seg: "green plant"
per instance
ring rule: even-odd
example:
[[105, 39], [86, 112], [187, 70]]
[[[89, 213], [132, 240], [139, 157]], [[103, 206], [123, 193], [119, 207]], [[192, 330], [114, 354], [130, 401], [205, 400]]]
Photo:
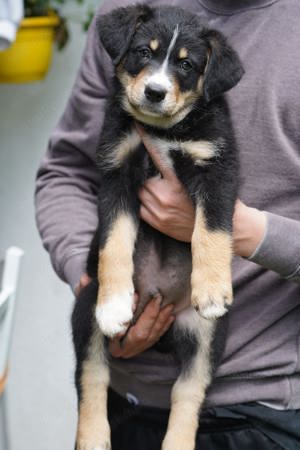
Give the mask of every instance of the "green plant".
[[[94, 8], [89, 4], [89, 0], [24, 0], [24, 5], [25, 17], [46, 16], [54, 12], [60, 19], [60, 23], [56, 30], [56, 35], [55, 39], [58, 49], [64, 48], [69, 39], [70, 33], [68, 24], [69, 20], [79, 21], [85, 31], [87, 30], [94, 14]], [[72, 2], [78, 5], [88, 4], [88, 9], [84, 12], [83, 19], [81, 15], [79, 20], [68, 16], [64, 11], [64, 6], [69, 6]]]

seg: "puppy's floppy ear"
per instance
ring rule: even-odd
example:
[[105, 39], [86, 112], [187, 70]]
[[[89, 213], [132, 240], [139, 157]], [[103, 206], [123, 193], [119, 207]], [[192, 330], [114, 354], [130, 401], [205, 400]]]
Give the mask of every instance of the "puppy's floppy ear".
[[221, 34], [215, 30], [207, 30], [205, 35], [201, 37], [208, 43], [208, 60], [206, 69], [204, 74], [203, 93], [204, 100], [208, 102], [212, 99], [222, 94], [236, 85], [240, 80], [244, 73], [244, 70], [237, 54], [227, 43], [226, 39]]
[[152, 9], [146, 5], [142, 4], [136, 4], [131, 6], [118, 8], [107, 14], [98, 17], [97, 24], [101, 42], [112, 59], [114, 66], [118, 65], [128, 49], [131, 41], [137, 28], [152, 17], [153, 13]]

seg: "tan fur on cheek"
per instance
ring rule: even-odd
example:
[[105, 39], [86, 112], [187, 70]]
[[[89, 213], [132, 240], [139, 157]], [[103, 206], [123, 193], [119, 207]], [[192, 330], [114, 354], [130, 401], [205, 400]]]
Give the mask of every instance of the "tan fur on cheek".
[[145, 85], [146, 81], [149, 76], [149, 68], [145, 67], [136, 77], [131, 77], [128, 81], [127, 86], [125, 86], [129, 101], [134, 105], [136, 105], [140, 104], [142, 99], [144, 95]]
[[191, 91], [181, 92], [179, 84], [177, 80], [173, 78], [172, 81], [172, 89], [170, 89], [166, 97], [165, 102], [165, 108], [168, 114], [175, 114], [179, 111], [191, 105], [196, 98], [195, 93]]
[[129, 101], [135, 105], [140, 103], [141, 99], [144, 94], [145, 85], [145, 81], [149, 75], [149, 69], [147, 68], [142, 69], [136, 76], [132, 76], [121, 67], [119, 67], [117, 71], [117, 75], [120, 81], [126, 92], [127, 98], [128, 96]]
[[175, 91], [176, 102], [178, 109], [189, 106], [197, 99], [197, 94], [193, 91], [191, 91], [181, 92], [178, 83], [177, 84], [176, 82], [174, 91]]

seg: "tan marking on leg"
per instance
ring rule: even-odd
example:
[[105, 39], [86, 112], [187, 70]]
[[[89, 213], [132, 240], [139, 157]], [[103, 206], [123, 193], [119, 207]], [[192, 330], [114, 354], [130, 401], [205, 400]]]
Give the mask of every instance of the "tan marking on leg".
[[188, 57], [188, 50], [184, 47], [182, 47], [179, 51], [178, 57], [180, 58], [178, 59], [184, 59]]
[[193, 306], [206, 318], [213, 318], [218, 317], [226, 313], [226, 309], [225, 304], [232, 304], [232, 298], [231, 264], [232, 256], [232, 239], [229, 232], [221, 231], [212, 231], [208, 229], [203, 210], [199, 205], [196, 209], [196, 217], [194, 229], [192, 237], [192, 260], [193, 266], [191, 279], [192, 295], [191, 301]]
[[205, 398], [205, 392], [211, 381], [210, 352], [211, 343], [215, 327], [215, 322], [200, 318], [200, 323], [198, 319], [198, 328], [201, 329], [201, 345], [198, 346], [198, 350], [187, 373], [181, 374], [174, 385], [172, 390], [171, 399], [171, 408], [167, 432], [162, 445], [162, 450], [194, 450], [196, 434], [198, 427], [198, 414]]
[[156, 51], [157, 50], [159, 46], [159, 42], [158, 39], [153, 39], [151, 40], [149, 45], [152, 51]]
[[210, 141], [200, 140], [202, 141], [186, 141], [180, 143], [180, 147], [182, 151], [190, 155], [193, 160], [194, 160], [196, 165], [203, 165], [207, 163], [209, 159], [213, 158], [217, 154], [218, 150], [214, 143]]
[[133, 278], [134, 269], [133, 256], [135, 243], [137, 232], [137, 227], [132, 217], [123, 212], [115, 221], [112, 225], [106, 242], [104, 248], [100, 250], [99, 255], [98, 275], [99, 287], [96, 314], [96, 318], [103, 333], [108, 336], [113, 336], [120, 332], [125, 331], [132, 317], [133, 297], [134, 293]]
[[77, 433], [77, 450], [92, 450], [96, 448], [103, 450], [110, 450], [110, 430], [107, 418], [107, 391], [109, 383], [109, 369], [104, 355], [103, 336], [97, 328], [94, 332], [88, 352], [87, 358], [84, 362], [82, 367], [81, 384], [81, 399], [79, 405], [79, 413]]
[[111, 151], [109, 148], [110, 152], [106, 157], [107, 164], [115, 168], [121, 166], [126, 159], [131, 153], [135, 151], [141, 142], [141, 139], [136, 130], [132, 128], [132, 130], [123, 136], [117, 146], [115, 146]]
[[99, 251], [98, 279], [101, 287], [101, 296], [99, 297], [100, 303], [109, 295], [117, 294], [125, 289], [132, 288], [132, 280], [134, 268], [133, 263], [133, 254], [137, 231], [137, 227], [132, 218], [127, 213], [122, 213], [114, 222], [110, 231], [104, 248]]

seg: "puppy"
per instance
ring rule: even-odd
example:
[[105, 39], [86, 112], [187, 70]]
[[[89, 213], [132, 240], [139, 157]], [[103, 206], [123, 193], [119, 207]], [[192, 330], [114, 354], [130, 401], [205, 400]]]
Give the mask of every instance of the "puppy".
[[[77, 436], [77, 450], [107, 450], [111, 449], [106, 407], [109, 379], [109, 360], [104, 337], [112, 337], [126, 330], [130, 322], [136, 319], [153, 294], [161, 296], [164, 304], [174, 303], [178, 314], [171, 332], [172, 350], [179, 358], [183, 370], [172, 389], [171, 410], [167, 432], [162, 445], [163, 450], [194, 450], [198, 421], [198, 414], [205, 398], [205, 392], [211, 381], [215, 356], [214, 337], [218, 318], [224, 315], [232, 301], [231, 263], [232, 253], [232, 219], [238, 184], [238, 158], [229, 112], [223, 94], [237, 84], [244, 72], [237, 55], [220, 33], [203, 25], [199, 18], [184, 10], [172, 7], [151, 8], [142, 4], [116, 9], [98, 20], [99, 36], [115, 67], [115, 75], [107, 105], [105, 119], [97, 154], [99, 173], [99, 227], [94, 238], [88, 264], [88, 272], [95, 279], [78, 297], [72, 318], [74, 342], [77, 360], [76, 376], [79, 416]], [[195, 207], [195, 223], [191, 244], [177, 241], [159, 232], [140, 220], [138, 190], [148, 178], [158, 174], [136, 130], [136, 121], [144, 127], [147, 137], [160, 153], [166, 165], [174, 169], [179, 179], [185, 187]], [[139, 293], [139, 306], [133, 314], [135, 290]]]

